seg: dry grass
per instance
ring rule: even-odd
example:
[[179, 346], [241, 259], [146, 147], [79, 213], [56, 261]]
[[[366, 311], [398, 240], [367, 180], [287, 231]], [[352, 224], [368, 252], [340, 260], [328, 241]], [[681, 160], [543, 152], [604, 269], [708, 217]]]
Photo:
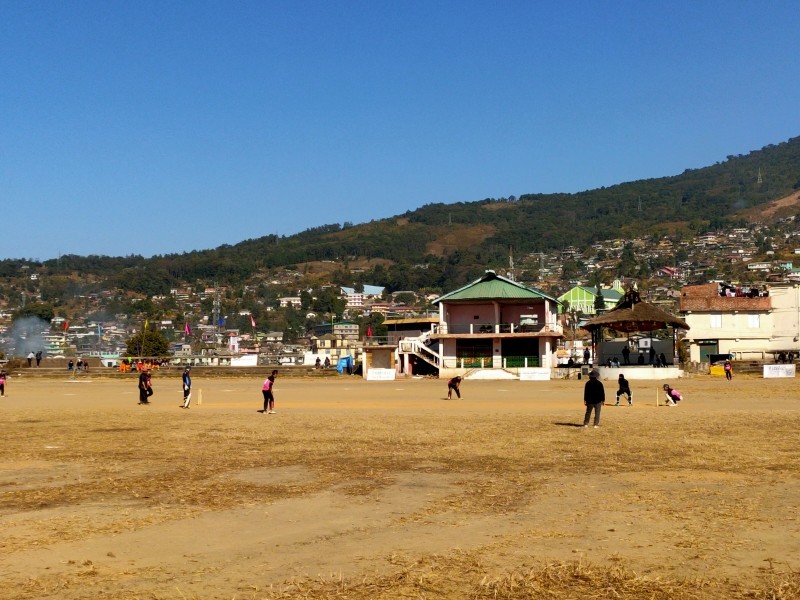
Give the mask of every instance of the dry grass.
[[[457, 540], [456, 525], [467, 518], [497, 523], [491, 543], [461, 540], [442, 553], [387, 551], [372, 559], [371, 568], [323, 577], [277, 575], [224, 583], [224, 569], [214, 563], [192, 565], [188, 575], [197, 585], [189, 590], [165, 567], [111, 567], [94, 560], [59, 567], [57, 574], [32, 568], [30, 577], [0, 576], [0, 598], [473, 598], [478, 599], [567, 598], [723, 598], [784, 599], [800, 597], [797, 557], [777, 554], [759, 567], [741, 567], [741, 556], [757, 546], [754, 532], [789, 526], [796, 533], [797, 441], [800, 418], [787, 388], [787, 400], [776, 408], [745, 410], [720, 406], [702, 382], [680, 386], [696, 405], [709, 401], [708, 410], [643, 409], [626, 413], [606, 407], [600, 432], [574, 427], [582, 411], [571, 398], [566, 418], [564, 408], [533, 410], [451, 410], [451, 403], [434, 410], [378, 409], [335, 412], [310, 409], [281, 412], [282, 421], [231, 408], [196, 410], [192, 415], [102, 406], [51, 408], [24, 407], [7, 411], [0, 423], [0, 516], [8, 526], [0, 538], [0, 552], [4, 557], [97, 536], [118, 535], [205, 514], [307, 498], [334, 490], [355, 502], [378, 503], [404, 473], [434, 474], [449, 486], [436, 502], [423, 503], [384, 522], [384, 528], [433, 527]], [[584, 551], [600, 538], [579, 528], [599, 517], [615, 549]], [[239, 476], [264, 471], [308, 474], [273, 481]], [[760, 395], [764, 383], [740, 382], [742, 398]], [[103, 518], [85, 507], [103, 506], [127, 507]]]

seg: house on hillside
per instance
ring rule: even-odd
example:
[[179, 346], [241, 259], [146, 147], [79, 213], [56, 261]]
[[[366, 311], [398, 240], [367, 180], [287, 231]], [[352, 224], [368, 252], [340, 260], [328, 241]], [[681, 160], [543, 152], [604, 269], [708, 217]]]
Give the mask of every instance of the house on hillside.
[[354, 288], [342, 286], [340, 290], [346, 301], [346, 309], [359, 310], [363, 309], [365, 302], [371, 299], [380, 298], [386, 289], [382, 286], [364, 285], [362, 292], [357, 292]]
[[603, 294], [604, 310], [610, 310], [617, 304], [622, 297], [624, 292], [620, 280], [615, 280], [610, 288], [600, 288], [584, 286], [576, 286], [557, 298], [561, 305], [559, 312], [566, 309], [575, 310], [585, 315], [596, 315], [595, 302], [599, 293]]
[[487, 271], [482, 277], [461, 288], [443, 295], [433, 302], [439, 309], [439, 325], [429, 339], [438, 343], [440, 360], [439, 377], [462, 373], [474, 368], [497, 369], [513, 369], [523, 367], [555, 367], [554, 351], [563, 332], [558, 320], [559, 301], [542, 292], [498, 275], [493, 271]]

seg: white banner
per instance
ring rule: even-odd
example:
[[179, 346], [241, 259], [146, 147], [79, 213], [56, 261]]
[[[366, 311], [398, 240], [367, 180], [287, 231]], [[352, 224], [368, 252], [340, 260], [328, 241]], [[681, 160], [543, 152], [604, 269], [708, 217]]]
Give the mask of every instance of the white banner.
[[519, 379], [525, 381], [545, 381], [551, 379], [551, 371], [549, 368], [537, 367], [531, 367], [527, 368], [519, 368]]
[[394, 369], [376, 368], [368, 368], [366, 375], [366, 380], [380, 381], [395, 380], [396, 373]]
[[795, 364], [772, 364], [770, 365], [763, 365], [763, 378], [795, 378]]

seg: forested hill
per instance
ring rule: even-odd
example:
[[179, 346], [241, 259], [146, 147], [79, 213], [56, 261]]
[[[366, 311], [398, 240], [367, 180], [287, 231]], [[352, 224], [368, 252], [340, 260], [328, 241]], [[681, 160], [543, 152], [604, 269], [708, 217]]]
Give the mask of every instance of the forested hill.
[[[266, 269], [323, 260], [346, 261], [360, 258], [383, 259], [371, 283], [393, 286], [411, 285], [447, 285], [455, 278], [507, 263], [508, 249], [512, 246], [517, 256], [569, 246], [584, 247], [601, 239], [630, 238], [656, 234], [681, 235], [743, 223], [745, 211], [789, 194], [800, 188], [800, 136], [744, 155], [730, 156], [724, 161], [704, 168], [686, 170], [681, 175], [638, 181], [572, 194], [541, 194], [449, 204], [434, 203], [395, 217], [358, 225], [336, 224], [313, 228], [292, 236], [271, 235], [209, 250], [149, 258], [135, 257], [65, 256], [43, 263], [49, 273], [81, 273], [93, 275], [122, 289], [162, 290], [186, 282], [214, 280], [222, 284], [241, 282]], [[424, 271], [414, 280], [392, 281], [392, 264]], [[25, 261], [5, 260], [0, 263], [0, 274], [14, 275]]]

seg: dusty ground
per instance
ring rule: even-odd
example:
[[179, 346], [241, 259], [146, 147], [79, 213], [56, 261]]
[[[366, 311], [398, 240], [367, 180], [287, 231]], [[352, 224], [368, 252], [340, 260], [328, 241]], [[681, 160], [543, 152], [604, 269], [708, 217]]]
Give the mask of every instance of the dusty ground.
[[[138, 406], [135, 382], [11, 379], [0, 410], [0, 598], [642, 598], [795, 598], [800, 594], [799, 449], [800, 412], [797, 380], [691, 378], [672, 383], [686, 396], [681, 407], [655, 407], [656, 385], [633, 382], [634, 408], [605, 406], [601, 429], [582, 429], [582, 382], [465, 381], [462, 400], [447, 401], [441, 380], [366, 382], [353, 376], [321, 381], [278, 379], [276, 415], [260, 414], [260, 379], [195, 380], [195, 406], [182, 411], [179, 375], [155, 376], [153, 406]], [[613, 397], [614, 382], [605, 382], [608, 395]]]

